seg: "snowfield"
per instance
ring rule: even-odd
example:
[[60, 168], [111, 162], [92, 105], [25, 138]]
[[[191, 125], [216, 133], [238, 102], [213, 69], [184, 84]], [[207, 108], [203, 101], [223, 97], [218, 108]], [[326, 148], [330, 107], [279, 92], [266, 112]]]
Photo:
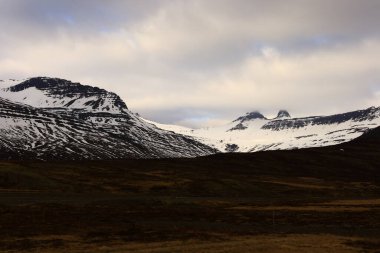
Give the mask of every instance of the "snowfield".
[[365, 131], [376, 127], [380, 125], [380, 107], [372, 107], [365, 110], [357, 111], [349, 113], [329, 116], [312, 117], [304, 118], [294, 118], [285, 117], [272, 119], [260, 118], [246, 119], [244, 116], [226, 125], [215, 127], [197, 129], [193, 129], [179, 126], [161, 124], [148, 121], [147, 122], [154, 124], [158, 127], [170, 131], [190, 136], [205, 144], [213, 147], [222, 152], [238, 151], [239, 152], [252, 152], [268, 150], [295, 149], [326, 146], [333, 145], [349, 141], [358, 137]]

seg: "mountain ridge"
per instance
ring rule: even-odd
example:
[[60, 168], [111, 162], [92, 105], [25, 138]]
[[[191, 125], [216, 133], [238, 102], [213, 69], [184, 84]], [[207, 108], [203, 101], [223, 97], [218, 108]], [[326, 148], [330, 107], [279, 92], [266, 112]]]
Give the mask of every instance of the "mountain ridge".
[[345, 113], [323, 116], [316, 116], [295, 118], [287, 117], [291, 115], [285, 110], [279, 110], [278, 116], [286, 116], [284, 117], [269, 119], [257, 111], [239, 117], [226, 125], [211, 128], [193, 129], [183, 127], [177, 128], [173, 126], [162, 124], [158, 124], [160, 128], [171, 130], [183, 134], [191, 136], [208, 145], [214, 147], [223, 152], [253, 152], [269, 150], [306, 148], [327, 146], [334, 145], [349, 141], [356, 138], [367, 130], [380, 125], [380, 107], [371, 107], [369, 108]]
[[[41, 77], [43, 78], [33, 78], [18, 84], [2, 89], [0, 93], [0, 117], [1, 121], [0, 130], [0, 151], [2, 158], [13, 159], [39, 159], [43, 160], [58, 159], [91, 159], [155, 158], [184, 157], [192, 157], [213, 154], [217, 151], [197, 141], [190, 137], [159, 129], [153, 125], [146, 122], [128, 110], [127, 106], [117, 100], [118, 96], [105, 90], [88, 86], [84, 86], [61, 79]], [[72, 103], [63, 107], [53, 102], [61, 99], [67, 102], [67, 98], [77, 100], [76, 104]], [[69, 92], [59, 90], [57, 95], [57, 87], [76, 87]], [[103, 103], [99, 102], [100, 107], [93, 108], [91, 101], [98, 101], [102, 99]], [[24, 99], [26, 92], [40, 90], [37, 94], [33, 92]], [[63, 82], [61, 86], [52, 84], [57, 82]], [[108, 106], [111, 110], [102, 110]], [[36, 94], [38, 99], [34, 100]]]
[[270, 150], [307, 148], [334, 145], [349, 141], [358, 137], [364, 132], [380, 125], [380, 107], [372, 107], [362, 110], [326, 116], [317, 116], [298, 118], [292, 118], [287, 110], [280, 110], [275, 118], [269, 119], [257, 111], [248, 113], [223, 126], [211, 128], [197, 129], [162, 124], [144, 119], [129, 110], [124, 101], [116, 94], [103, 89], [58, 78], [36, 77], [19, 81], [13, 80], [1, 82], [0, 97], [0, 117], [2, 121], [0, 128], [0, 135], [4, 139], [0, 144], [0, 149], [7, 150], [15, 156], [30, 157], [45, 159], [109, 159], [133, 157], [138, 158], [191, 157], [214, 154], [218, 152], [253, 152]]
[[116, 94], [100, 88], [73, 82], [64, 79], [43, 77], [33, 77], [15, 85], [2, 89], [4, 98], [41, 108], [59, 108], [80, 109], [90, 111], [92, 112], [97, 111], [113, 113], [122, 113], [128, 109], [128, 108], [124, 101]]

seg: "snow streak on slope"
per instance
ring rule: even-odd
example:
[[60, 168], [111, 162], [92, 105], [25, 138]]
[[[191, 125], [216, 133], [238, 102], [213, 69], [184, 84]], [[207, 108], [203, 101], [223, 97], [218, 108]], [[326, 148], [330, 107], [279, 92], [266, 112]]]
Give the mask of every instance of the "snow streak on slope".
[[223, 152], [251, 152], [267, 150], [305, 148], [332, 145], [351, 140], [359, 136], [366, 130], [380, 125], [380, 107], [329, 116], [301, 118], [292, 118], [287, 111], [281, 110], [274, 119], [268, 119], [259, 112], [252, 112], [242, 116], [227, 125], [212, 128], [194, 129], [172, 125], [160, 124], [143, 119], [131, 112], [119, 96], [106, 90], [56, 78], [37, 77], [18, 81], [14, 80], [0, 81], [0, 114], [0, 157], [34, 157], [44, 159], [96, 159], [129, 158], [190, 157], [213, 154], [219, 150]]
[[380, 108], [372, 107], [365, 110], [356, 111], [348, 113], [329, 116], [324, 116], [292, 119], [286, 111], [280, 111], [278, 115], [275, 119], [268, 119], [258, 112], [249, 113], [224, 126], [210, 128], [196, 129], [160, 124], [155, 123], [158, 127], [193, 137], [202, 142], [223, 152], [252, 152], [268, 150], [293, 149], [327, 146], [349, 141], [360, 136], [365, 130], [380, 126]]
[[100, 159], [135, 158], [193, 157], [212, 154], [217, 151], [193, 139], [176, 133], [160, 129], [153, 125], [146, 122], [128, 110], [127, 106], [117, 95], [95, 87], [85, 86], [60, 79], [44, 78], [32, 78], [18, 84], [14, 82], [8, 82], [0, 93], [0, 157], [14, 159]]
[[18, 81], [11, 82], [7, 81], [4, 85], [0, 86], [0, 97], [8, 99], [12, 101], [17, 102], [40, 108], [59, 108], [80, 109], [93, 112], [121, 113], [128, 108], [127, 107], [120, 97], [113, 93], [96, 87], [82, 85], [78, 83], [73, 83], [66, 80], [55, 78], [48, 78], [40, 77], [27, 79], [20, 83], [14, 84]]

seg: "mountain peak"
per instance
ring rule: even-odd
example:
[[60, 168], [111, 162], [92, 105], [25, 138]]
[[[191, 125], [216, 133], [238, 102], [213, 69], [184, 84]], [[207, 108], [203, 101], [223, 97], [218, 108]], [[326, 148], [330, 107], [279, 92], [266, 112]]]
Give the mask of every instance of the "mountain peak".
[[287, 118], [291, 118], [291, 116], [288, 111], [284, 110], [280, 110], [278, 113], [276, 118], [275, 119]]
[[128, 110], [127, 106], [119, 96], [113, 93], [100, 88], [73, 82], [64, 79], [44, 77], [34, 77], [26, 80], [15, 85], [11, 86], [4, 91], [4, 97], [8, 97], [12, 100], [40, 108], [60, 108], [81, 109], [94, 112], [123, 113]]
[[256, 119], [267, 119], [258, 111], [254, 111], [252, 112], [246, 113], [246, 115], [240, 117], [235, 120], [234, 121], [234, 122], [238, 121], [242, 122]]

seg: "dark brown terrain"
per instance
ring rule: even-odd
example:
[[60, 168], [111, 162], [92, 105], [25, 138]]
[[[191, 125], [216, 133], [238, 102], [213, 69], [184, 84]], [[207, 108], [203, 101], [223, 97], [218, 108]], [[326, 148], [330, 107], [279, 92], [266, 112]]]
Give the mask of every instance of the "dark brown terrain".
[[380, 252], [380, 129], [376, 129], [349, 143], [330, 147], [285, 151], [275, 151], [245, 154], [223, 154], [193, 159], [129, 160], [73, 162], [9, 161], [0, 162], [0, 252], [228, 252]]

